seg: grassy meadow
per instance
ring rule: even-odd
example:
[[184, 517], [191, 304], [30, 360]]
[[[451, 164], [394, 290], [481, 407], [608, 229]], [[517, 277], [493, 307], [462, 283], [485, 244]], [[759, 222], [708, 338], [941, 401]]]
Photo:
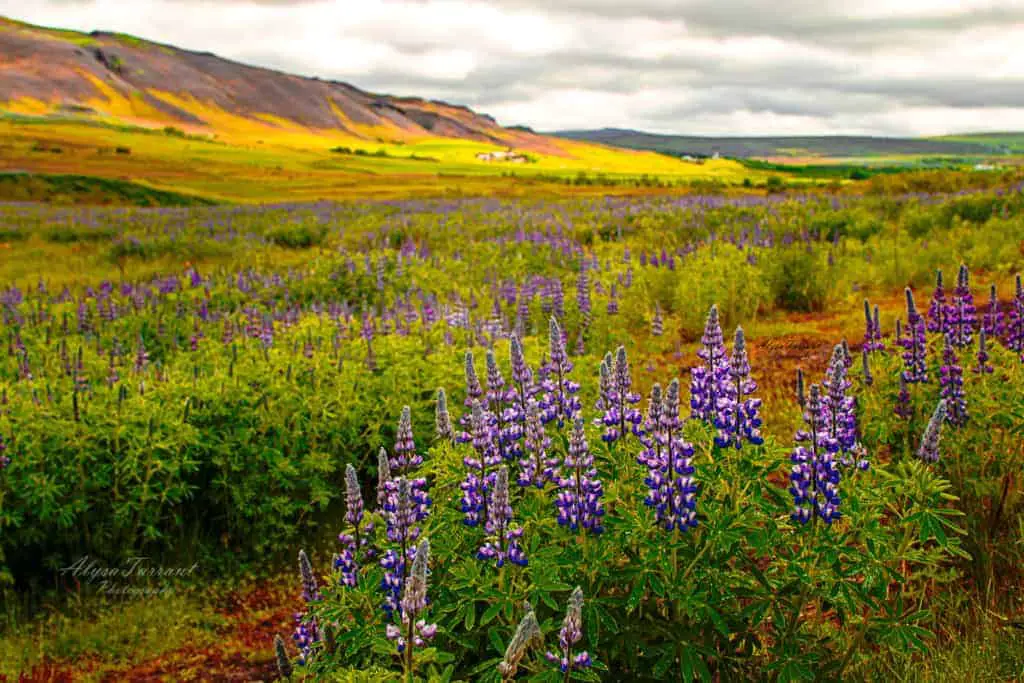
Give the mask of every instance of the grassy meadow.
[[[405, 174], [420, 162], [281, 147], [267, 149], [130, 130], [8, 121], [4, 142], [38, 184], [23, 200], [60, 196], [69, 206], [25, 201], [0, 204], [0, 630], [0, 680], [420, 680], [1015, 680], [1024, 676], [1024, 608], [1019, 599], [1024, 541], [1022, 362], [1024, 298], [1015, 279], [1024, 262], [1024, 198], [1018, 176], [1003, 173], [879, 175], [863, 182], [770, 193], [736, 187], [716, 193], [460, 175], [452, 186], [487, 198], [429, 196], [450, 179]], [[122, 186], [102, 187], [67, 175], [127, 177]], [[310, 202], [319, 192], [344, 199], [343, 176], [361, 200]], [[423, 144], [416, 153], [435, 156], [462, 151]], [[74, 206], [90, 195], [120, 206]], [[96, 152], [126, 144], [131, 154]]]

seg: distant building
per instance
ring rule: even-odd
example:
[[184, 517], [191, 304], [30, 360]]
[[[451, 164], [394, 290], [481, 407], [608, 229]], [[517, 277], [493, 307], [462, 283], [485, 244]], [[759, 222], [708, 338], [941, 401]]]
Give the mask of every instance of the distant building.
[[986, 163], [979, 163], [972, 168], [976, 171], [989, 171], [994, 170], [999, 167], [995, 166], [997, 165]]
[[509, 150], [481, 153], [476, 154], [476, 159], [483, 161], [502, 161], [514, 163], [523, 163], [528, 160], [526, 156], [514, 151], [510, 148]]

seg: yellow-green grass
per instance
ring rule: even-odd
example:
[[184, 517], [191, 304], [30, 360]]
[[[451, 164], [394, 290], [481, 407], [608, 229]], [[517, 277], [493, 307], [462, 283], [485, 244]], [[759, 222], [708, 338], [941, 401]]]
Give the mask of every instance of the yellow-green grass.
[[[523, 164], [479, 161], [476, 154], [503, 149], [497, 145], [458, 139], [427, 138], [404, 141], [375, 142], [341, 135], [272, 127], [250, 122], [251, 128], [216, 133], [216, 138], [164, 134], [160, 131], [82, 121], [8, 119], [0, 120], [0, 170], [91, 175], [123, 179], [218, 200], [246, 202], [340, 198], [483, 194], [513, 195], [548, 191], [557, 194], [595, 191], [548, 182], [552, 179], [604, 174], [609, 184], [646, 175], [663, 183], [679, 184], [710, 179], [729, 184], [764, 180], [768, 175], [746, 169], [734, 161], [718, 160], [699, 165], [648, 152], [635, 152], [565, 141], [556, 141], [566, 156], [528, 152], [535, 162]], [[364, 155], [333, 153], [335, 146], [364, 151]], [[105, 119], [110, 124], [134, 124], [130, 116]]]

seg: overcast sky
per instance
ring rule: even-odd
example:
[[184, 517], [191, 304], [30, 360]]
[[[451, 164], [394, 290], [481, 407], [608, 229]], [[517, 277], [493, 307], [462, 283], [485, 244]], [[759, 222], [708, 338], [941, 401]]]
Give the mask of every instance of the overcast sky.
[[539, 130], [616, 127], [680, 134], [941, 134], [953, 131], [1024, 130], [1024, 0], [160, 0], [0, 0], [0, 14], [36, 23], [82, 30], [113, 30], [299, 74], [342, 80], [371, 91], [421, 96], [465, 104], [496, 117], [503, 124], [525, 124]]

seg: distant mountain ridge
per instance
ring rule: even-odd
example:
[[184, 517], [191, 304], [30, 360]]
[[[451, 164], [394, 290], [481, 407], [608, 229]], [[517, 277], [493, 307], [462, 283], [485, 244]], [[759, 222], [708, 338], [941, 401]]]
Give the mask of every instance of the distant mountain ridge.
[[463, 106], [413, 97], [398, 97], [367, 92], [347, 83], [298, 76], [230, 61], [207, 52], [195, 52], [110, 32], [83, 33], [40, 27], [0, 17], [0, 112], [51, 115], [99, 115], [146, 125], [178, 126], [190, 130], [276, 129], [297, 132], [331, 132], [361, 139], [397, 141], [427, 137], [455, 138], [562, 155], [566, 153], [555, 142], [524, 128], [503, 128], [491, 117]]
[[654, 151], [666, 154], [705, 157], [717, 154], [723, 157], [753, 159], [823, 157], [865, 157], [890, 155], [983, 156], [1024, 152], [1024, 134], [1005, 133], [950, 136], [943, 138], [896, 138], [865, 136], [744, 136], [714, 137], [656, 134], [626, 129], [604, 128], [593, 130], [575, 130], [554, 132], [549, 135], [573, 140], [593, 142], [631, 149]]

